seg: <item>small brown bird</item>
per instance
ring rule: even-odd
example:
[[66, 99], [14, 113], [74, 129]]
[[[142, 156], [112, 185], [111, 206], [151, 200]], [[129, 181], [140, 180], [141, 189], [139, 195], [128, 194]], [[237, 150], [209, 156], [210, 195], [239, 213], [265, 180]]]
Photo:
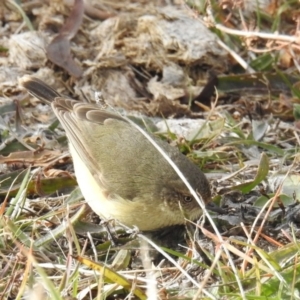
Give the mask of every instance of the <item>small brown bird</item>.
[[[51, 104], [52, 108], [66, 132], [73, 161], [78, 184], [86, 201], [97, 214], [106, 219], [113, 218], [130, 227], [136, 226], [143, 231], [151, 231], [174, 225], [184, 224], [186, 216], [193, 221], [201, 216], [202, 210], [178, 175], [167, 161], [142, 133], [125, 119], [118, 115], [101, 109], [97, 104], [89, 104], [62, 97], [54, 90], [39, 79], [26, 76], [21, 84], [33, 95], [43, 101]], [[178, 167], [191, 185], [201, 196], [205, 203], [209, 202], [211, 198], [210, 186], [208, 180], [198, 167], [194, 164], [176, 148], [150, 134], [154, 141], [159, 145]]]

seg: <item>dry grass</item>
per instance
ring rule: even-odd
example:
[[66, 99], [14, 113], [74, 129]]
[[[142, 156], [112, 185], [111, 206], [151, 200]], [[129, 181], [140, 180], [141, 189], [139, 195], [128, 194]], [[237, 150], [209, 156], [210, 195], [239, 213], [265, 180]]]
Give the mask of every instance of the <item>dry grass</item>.
[[[299, 15], [299, 1], [189, 1], [180, 5], [166, 8], [163, 3], [136, 1], [90, 3], [80, 27], [72, 16], [70, 29], [62, 26], [72, 10], [61, 1], [23, 1], [22, 6], [11, 0], [6, 0], [0, 7], [2, 26], [0, 30], [0, 126], [1, 134], [0, 155], [0, 191], [2, 199], [0, 225], [0, 299], [118, 299], [122, 298], [161, 299], [299, 299], [299, 293], [299, 161]], [[205, 222], [191, 226], [198, 229], [186, 245], [167, 249], [156, 246], [152, 239], [139, 233], [126, 234], [123, 228], [113, 222], [104, 225], [84, 204], [76, 185], [65, 136], [49, 107], [32, 98], [17, 84], [24, 74], [33, 74], [72, 98], [96, 100], [95, 91], [99, 91], [108, 105], [134, 112], [137, 117], [142, 113], [152, 117], [182, 117], [177, 120], [146, 118], [149, 128], [177, 146], [205, 171], [212, 184], [215, 202], [226, 214], [219, 214], [205, 210]], [[71, 52], [69, 64], [63, 69], [52, 64], [47, 58], [48, 45], [62, 27], [69, 32]], [[75, 65], [83, 72], [83, 77], [69, 76]], [[176, 233], [170, 234], [168, 239], [176, 239]]]

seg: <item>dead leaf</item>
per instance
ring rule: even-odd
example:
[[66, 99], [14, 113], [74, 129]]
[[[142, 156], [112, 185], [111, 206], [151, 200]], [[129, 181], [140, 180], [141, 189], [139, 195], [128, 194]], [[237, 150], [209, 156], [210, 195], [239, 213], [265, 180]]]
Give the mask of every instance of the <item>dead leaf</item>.
[[48, 46], [46, 50], [48, 59], [57, 65], [63, 68], [71, 75], [77, 78], [81, 76], [83, 72], [80, 66], [76, 64], [71, 55], [70, 40], [74, 37], [78, 30], [82, 22], [84, 9], [83, 0], [75, 0], [74, 5], [69, 17], [66, 21], [65, 25], [61, 29], [59, 33], [52, 41]]

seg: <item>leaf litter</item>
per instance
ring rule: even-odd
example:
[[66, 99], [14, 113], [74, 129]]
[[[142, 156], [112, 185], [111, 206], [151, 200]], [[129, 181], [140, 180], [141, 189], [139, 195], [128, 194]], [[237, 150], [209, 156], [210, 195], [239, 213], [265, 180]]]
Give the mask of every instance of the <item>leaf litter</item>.
[[[3, 166], [0, 183], [8, 181], [0, 187], [2, 197], [13, 191], [17, 191], [24, 177], [11, 184], [29, 165], [33, 170], [41, 170], [32, 178], [27, 190], [24, 208], [28, 209], [19, 222], [25, 222], [25, 216], [59, 224], [67, 212], [67, 204], [69, 200], [49, 197], [70, 191], [76, 185], [64, 134], [57, 124], [52, 127], [54, 120], [50, 107], [40, 103], [28, 95], [18, 84], [18, 80], [29, 73], [45, 81], [60, 92], [75, 99], [97, 101], [96, 92], [100, 91], [107, 105], [130, 112], [136, 116], [147, 115], [160, 135], [177, 146], [205, 171], [211, 181], [215, 196], [214, 200], [226, 214], [211, 214], [224, 236], [245, 242], [245, 231], [239, 224], [244, 223], [249, 230], [258, 230], [259, 226], [267, 221], [263, 228], [264, 235], [255, 244], [268, 252], [277, 249], [277, 245], [265, 236], [269, 236], [284, 244], [291, 242], [291, 236], [299, 237], [297, 216], [299, 199], [298, 188], [300, 166], [299, 161], [299, 131], [294, 127], [293, 104], [299, 102], [285, 85], [278, 88], [277, 82], [280, 76], [265, 79], [264, 75], [231, 77], [227, 75], [234, 68], [227, 52], [219, 45], [217, 37], [186, 7], [156, 6], [149, 2], [139, 5], [130, 2], [94, 7], [94, 13], [100, 13], [102, 22], [95, 16], [91, 17], [91, 7], [85, 11], [90, 16], [71, 15], [72, 8], [57, 0], [48, 4], [26, 2], [24, 9], [38, 31], [28, 31], [17, 13], [5, 7], [6, 20], [10, 27], [1, 27], [0, 41], [5, 50], [1, 50], [0, 63], [0, 105], [1, 114], [0, 125], [1, 133], [0, 162]], [[269, 215], [265, 210], [259, 215], [263, 206], [282, 189], [282, 194]], [[58, 246], [68, 252], [69, 246], [61, 236], [57, 245], [53, 242], [47, 246], [47, 256]], [[172, 285], [161, 280], [161, 286], [171, 287], [180, 286], [182, 296], [189, 293], [184, 287], [185, 278]], [[214, 252], [214, 244], [203, 235], [197, 242], [204, 248]], [[49, 232], [46, 225], [32, 236], [36, 240]], [[205, 272], [201, 268], [191, 273], [200, 281], [204, 276]], [[207, 103], [202, 92], [210, 80], [215, 83], [208, 90]], [[101, 235], [96, 244], [100, 246], [108, 237]], [[90, 222], [99, 218], [91, 213], [86, 219]], [[3, 254], [12, 249], [13, 243], [9, 242], [9, 246], [3, 249]], [[73, 216], [77, 208], [70, 206], [68, 213]], [[62, 64], [53, 58], [66, 57]], [[216, 106], [210, 104], [211, 99], [217, 100]], [[53, 47], [59, 48], [61, 52], [52, 52]], [[215, 97], [215, 85], [220, 95]], [[15, 102], [20, 108], [18, 116]], [[258, 227], [251, 227], [255, 220]], [[292, 77], [293, 85], [298, 78]], [[55, 199], [61, 199], [57, 206]], [[106, 252], [98, 251], [105, 257]], [[288, 225], [294, 223], [293, 229]], [[206, 228], [212, 230], [207, 223]], [[240, 249], [246, 246], [241, 244]]]

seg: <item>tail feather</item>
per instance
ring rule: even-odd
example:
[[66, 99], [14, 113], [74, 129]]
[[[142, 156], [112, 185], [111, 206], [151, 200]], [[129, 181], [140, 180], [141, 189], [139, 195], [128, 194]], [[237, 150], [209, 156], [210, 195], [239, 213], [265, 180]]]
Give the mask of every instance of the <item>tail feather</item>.
[[55, 98], [60, 97], [62, 96], [56, 91], [39, 79], [34, 77], [26, 76], [24, 77], [23, 77], [21, 82], [22, 86], [28, 90], [30, 94], [47, 104], [51, 104]]

